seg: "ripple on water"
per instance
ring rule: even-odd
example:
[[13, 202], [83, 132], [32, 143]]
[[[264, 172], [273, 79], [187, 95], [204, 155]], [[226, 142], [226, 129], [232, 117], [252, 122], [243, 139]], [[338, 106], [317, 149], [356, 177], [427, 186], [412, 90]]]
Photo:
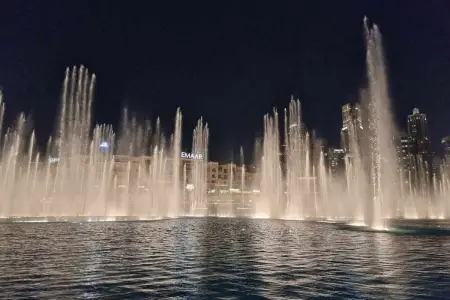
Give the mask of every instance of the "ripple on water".
[[383, 233], [340, 230], [333, 224], [260, 219], [193, 218], [144, 222], [70, 223], [0, 224], [0, 299], [38, 298], [43, 299], [132, 299], [143, 298], [168, 299], [216, 298], [229, 299], [241, 298], [250, 299], [348, 298], [371, 299], [450, 299], [450, 236], [395, 235]]

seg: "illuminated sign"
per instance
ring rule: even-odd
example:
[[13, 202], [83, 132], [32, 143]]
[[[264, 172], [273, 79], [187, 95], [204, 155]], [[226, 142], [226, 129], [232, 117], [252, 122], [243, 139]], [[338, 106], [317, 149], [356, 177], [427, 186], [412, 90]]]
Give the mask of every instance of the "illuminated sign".
[[50, 165], [51, 164], [56, 163], [60, 161], [60, 158], [56, 157], [49, 157], [48, 161]]
[[192, 153], [181, 152], [181, 158], [193, 159], [197, 160], [201, 160], [203, 159], [203, 155], [202, 154], [198, 154]]
[[101, 151], [107, 151], [109, 148], [109, 144], [106, 142], [102, 142], [99, 147]]

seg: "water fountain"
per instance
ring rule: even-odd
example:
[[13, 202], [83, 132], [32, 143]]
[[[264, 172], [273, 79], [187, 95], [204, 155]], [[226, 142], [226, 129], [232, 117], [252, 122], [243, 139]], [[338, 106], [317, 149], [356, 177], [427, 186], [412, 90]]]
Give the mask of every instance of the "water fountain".
[[[47, 220], [87, 219], [92, 220], [128, 220], [188, 216], [241, 216], [303, 220], [346, 222], [384, 230], [392, 221], [401, 219], [448, 218], [450, 213], [450, 177], [448, 168], [443, 169], [441, 178], [428, 176], [421, 157], [415, 159], [416, 172], [399, 172], [394, 139], [396, 132], [391, 112], [381, 35], [376, 25], [370, 26], [365, 18], [364, 25], [366, 44], [367, 86], [361, 91], [360, 101], [363, 107], [362, 124], [348, 126], [349, 149], [345, 158], [345, 171], [334, 172], [330, 157], [313, 132], [309, 132], [302, 121], [300, 101], [292, 98], [281, 122], [277, 109], [264, 117], [264, 135], [259, 146], [255, 147], [256, 173], [247, 181], [246, 174], [250, 167], [244, 165], [244, 152], [240, 151], [240, 166], [229, 164], [228, 191], [222, 204], [211, 203], [208, 197], [208, 126], [200, 118], [193, 132], [191, 159], [187, 161], [182, 157], [182, 114], [178, 108], [175, 117], [173, 134], [168, 138], [163, 134], [159, 118], [154, 125], [148, 120], [141, 120], [124, 109], [120, 128], [117, 135], [111, 125], [93, 124], [92, 111], [95, 78], [85, 67], [66, 69], [56, 133], [49, 138], [46, 151], [42, 153], [37, 151], [35, 135], [28, 117], [22, 113], [0, 139], [0, 217], [7, 219], [41, 218]], [[5, 106], [0, 92], [0, 133], [2, 129]]]
[[198, 122], [193, 134], [192, 153], [195, 154], [202, 154], [202, 158], [193, 160], [191, 167], [191, 171], [186, 180], [190, 186], [186, 185], [189, 190], [188, 197], [188, 214], [196, 216], [205, 216], [208, 214], [207, 191], [207, 169], [208, 153], [207, 149], [209, 136], [208, 124], [203, 124], [202, 118]]
[[435, 176], [431, 182], [426, 172], [426, 163], [419, 157], [416, 164], [417, 172], [412, 175], [417, 177], [418, 186], [413, 187], [410, 178], [409, 183], [409, 191], [402, 186], [403, 180], [397, 161], [395, 139], [397, 133], [393, 120], [387, 84], [387, 74], [385, 65], [381, 35], [376, 25], [370, 27], [365, 17], [364, 26], [366, 45], [367, 87], [361, 91], [361, 103], [363, 107], [363, 119], [359, 129], [352, 125], [348, 128], [350, 149], [345, 158], [345, 172], [340, 176], [332, 176], [324, 160], [325, 153], [321, 151], [316, 155], [314, 148], [315, 141], [303, 127], [299, 101], [291, 99], [284, 118], [284, 136], [281, 135], [277, 111], [264, 117], [264, 131], [263, 150], [260, 158], [261, 180], [261, 196], [257, 201], [255, 215], [305, 220], [341, 220], [375, 229], [385, 230], [395, 220], [410, 218], [447, 218], [450, 199], [448, 192], [448, 176], [445, 172], [439, 181]]
[[[2, 150], [0, 160], [0, 216], [9, 219], [38, 218], [53, 220], [82, 219], [98, 220], [121, 219], [142, 219], [179, 216], [185, 213], [183, 194], [185, 187], [181, 185], [181, 142], [182, 116], [179, 109], [176, 114], [174, 132], [170, 139], [165, 138], [160, 127], [159, 118], [152, 131], [152, 124], [147, 120], [141, 123], [125, 109], [118, 137], [110, 125], [95, 125], [92, 131], [92, 106], [95, 75], [90, 75], [87, 69], [82, 66], [66, 70], [56, 134], [49, 139], [46, 153], [37, 153], [34, 133], [26, 116], [22, 113], [13, 127], [8, 128], [1, 140]], [[194, 162], [192, 176], [189, 180], [194, 182], [196, 189], [189, 205], [189, 209], [197, 209], [206, 206], [206, 169], [208, 137], [208, 130], [201, 119], [194, 131], [193, 153], [202, 153], [204, 160]], [[3, 100], [0, 95], [0, 117], [3, 122], [4, 107]]]

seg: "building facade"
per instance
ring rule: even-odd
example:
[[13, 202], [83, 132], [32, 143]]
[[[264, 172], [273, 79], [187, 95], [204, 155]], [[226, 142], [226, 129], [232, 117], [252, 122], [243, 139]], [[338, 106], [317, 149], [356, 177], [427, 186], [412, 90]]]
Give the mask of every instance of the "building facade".
[[404, 178], [404, 181], [407, 182], [411, 172], [415, 172], [415, 158], [413, 154], [413, 142], [411, 138], [407, 135], [401, 135], [396, 141], [397, 164], [399, 172], [402, 172], [402, 178]]
[[337, 175], [342, 173], [345, 172], [345, 158], [346, 154], [344, 149], [340, 149], [330, 148], [328, 157], [329, 161], [330, 169], [333, 175]]
[[450, 136], [449, 136], [442, 138], [441, 142], [443, 147], [444, 153], [444, 159], [445, 159], [447, 164], [450, 165]]
[[352, 143], [354, 142], [357, 147], [359, 146], [361, 140], [362, 130], [363, 129], [362, 122], [362, 117], [360, 105], [357, 103], [355, 104], [347, 104], [342, 107], [342, 118], [341, 141], [341, 149], [343, 149], [346, 154], [350, 154], [352, 151], [356, 151], [356, 149], [352, 149]]
[[426, 158], [431, 155], [431, 145], [428, 132], [428, 122], [426, 114], [422, 113], [416, 108], [413, 111], [412, 115], [409, 115], [407, 121], [408, 134], [412, 141], [412, 148], [413, 154], [417, 155], [421, 155]]
[[441, 142], [443, 147], [444, 154], [443, 165], [443, 172], [445, 172], [447, 176], [447, 179], [450, 175], [450, 136], [449, 136], [442, 138]]
[[417, 178], [416, 186], [418, 183], [422, 186], [428, 185], [428, 187], [431, 187], [433, 172], [433, 154], [431, 150], [431, 144], [428, 131], [428, 120], [426, 114], [420, 113], [419, 109], [415, 108], [412, 114], [408, 116], [407, 121], [408, 136], [411, 140], [411, 153], [414, 157], [415, 161], [415, 166], [413, 170], [414, 174], [413, 178]]
[[[180, 158], [179, 180], [185, 184], [192, 185], [196, 179], [196, 176], [205, 177], [208, 190], [221, 190], [238, 189], [251, 190], [258, 182], [258, 174], [256, 168], [251, 166], [239, 165], [232, 163], [222, 164], [212, 161], [205, 163], [194, 158]], [[173, 163], [173, 159], [168, 158], [158, 161], [149, 156], [142, 156], [136, 157], [120, 155], [114, 155], [114, 161], [113, 174], [117, 179], [117, 183], [125, 185], [127, 182], [134, 181], [141, 174], [150, 170], [157, 173], [157, 177], [170, 183], [174, 175]], [[154, 161], [159, 166], [151, 166]]]

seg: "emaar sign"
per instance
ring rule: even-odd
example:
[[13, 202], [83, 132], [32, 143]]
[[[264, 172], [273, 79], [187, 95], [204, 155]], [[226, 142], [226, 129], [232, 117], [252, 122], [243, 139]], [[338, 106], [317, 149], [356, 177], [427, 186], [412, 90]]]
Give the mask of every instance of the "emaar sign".
[[202, 154], [198, 154], [192, 153], [181, 152], [181, 158], [190, 159], [201, 160], [203, 159], [203, 155]]
[[49, 157], [48, 161], [50, 165], [51, 164], [58, 163], [60, 160], [60, 158], [56, 157]]

